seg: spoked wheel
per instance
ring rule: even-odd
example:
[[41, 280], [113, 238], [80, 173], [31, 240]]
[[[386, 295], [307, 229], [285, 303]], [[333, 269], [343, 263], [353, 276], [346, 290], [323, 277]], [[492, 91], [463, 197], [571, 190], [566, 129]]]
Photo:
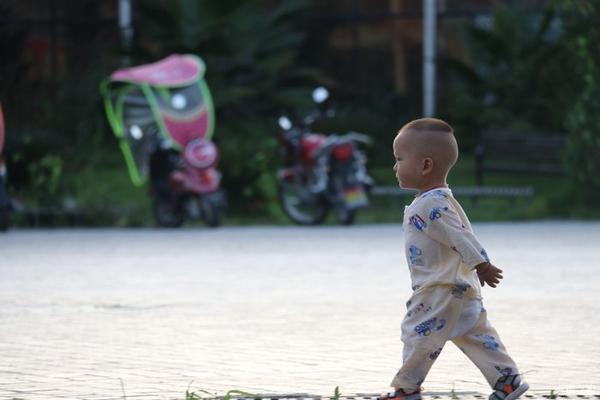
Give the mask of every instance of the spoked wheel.
[[301, 225], [316, 225], [322, 223], [325, 219], [329, 211], [329, 207], [321, 194], [312, 193], [306, 186], [291, 180], [283, 179], [278, 180], [278, 193], [281, 206], [286, 215], [294, 222]]

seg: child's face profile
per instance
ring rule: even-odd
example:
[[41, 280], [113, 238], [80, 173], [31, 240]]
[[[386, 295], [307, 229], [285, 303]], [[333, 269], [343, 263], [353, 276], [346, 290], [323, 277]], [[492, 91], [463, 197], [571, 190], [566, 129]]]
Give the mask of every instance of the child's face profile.
[[393, 143], [393, 151], [395, 159], [395, 164], [393, 168], [395, 175], [400, 187], [408, 189], [419, 189], [422, 177], [421, 170], [422, 164], [415, 151], [411, 151], [411, 144], [406, 134], [401, 131], [396, 137]]

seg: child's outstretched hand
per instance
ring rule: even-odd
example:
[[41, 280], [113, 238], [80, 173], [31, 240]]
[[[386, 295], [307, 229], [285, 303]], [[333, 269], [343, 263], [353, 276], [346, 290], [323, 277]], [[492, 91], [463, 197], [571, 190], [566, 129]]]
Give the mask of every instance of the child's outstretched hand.
[[486, 282], [490, 287], [495, 288], [502, 278], [503, 278], [502, 273], [503, 271], [492, 264], [488, 262], [483, 263], [479, 264], [475, 267], [478, 277], [482, 286], [484, 286]]

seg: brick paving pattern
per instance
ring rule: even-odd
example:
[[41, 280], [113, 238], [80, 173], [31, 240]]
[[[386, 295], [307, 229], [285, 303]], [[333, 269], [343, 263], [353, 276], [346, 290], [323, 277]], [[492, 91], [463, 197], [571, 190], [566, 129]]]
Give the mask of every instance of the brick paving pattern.
[[[343, 394], [384, 392], [401, 360], [400, 324], [410, 289], [399, 224], [371, 226], [306, 228], [282, 227], [162, 230], [73, 230], [13, 231], [0, 236], [0, 399], [184, 399], [186, 389], [202, 397], [207, 393], [222, 394], [233, 388], [255, 393], [300, 393], [329, 396], [338, 385]], [[545, 222], [537, 223], [475, 224], [476, 230], [494, 261], [505, 270], [505, 280], [496, 290], [484, 289], [485, 303], [491, 319], [531, 385], [530, 397], [600, 398], [600, 283], [600, 223]], [[481, 398], [489, 392], [477, 369], [450, 343], [444, 350], [424, 385], [429, 398], [444, 397]]]

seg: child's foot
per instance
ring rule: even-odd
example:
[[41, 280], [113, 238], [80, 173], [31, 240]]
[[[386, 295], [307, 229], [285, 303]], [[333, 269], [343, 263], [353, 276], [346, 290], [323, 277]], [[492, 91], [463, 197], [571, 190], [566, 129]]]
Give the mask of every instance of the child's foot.
[[401, 389], [397, 389], [393, 392], [381, 395], [378, 400], [422, 400], [421, 393], [422, 389], [420, 388], [414, 391], [408, 393]]
[[503, 377], [499, 379], [494, 387], [495, 391], [489, 396], [489, 400], [514, 400], [518, 398], [528, 390], [529, 386], [526, 382], [522, 382], [519, 375], [509, 375]]

